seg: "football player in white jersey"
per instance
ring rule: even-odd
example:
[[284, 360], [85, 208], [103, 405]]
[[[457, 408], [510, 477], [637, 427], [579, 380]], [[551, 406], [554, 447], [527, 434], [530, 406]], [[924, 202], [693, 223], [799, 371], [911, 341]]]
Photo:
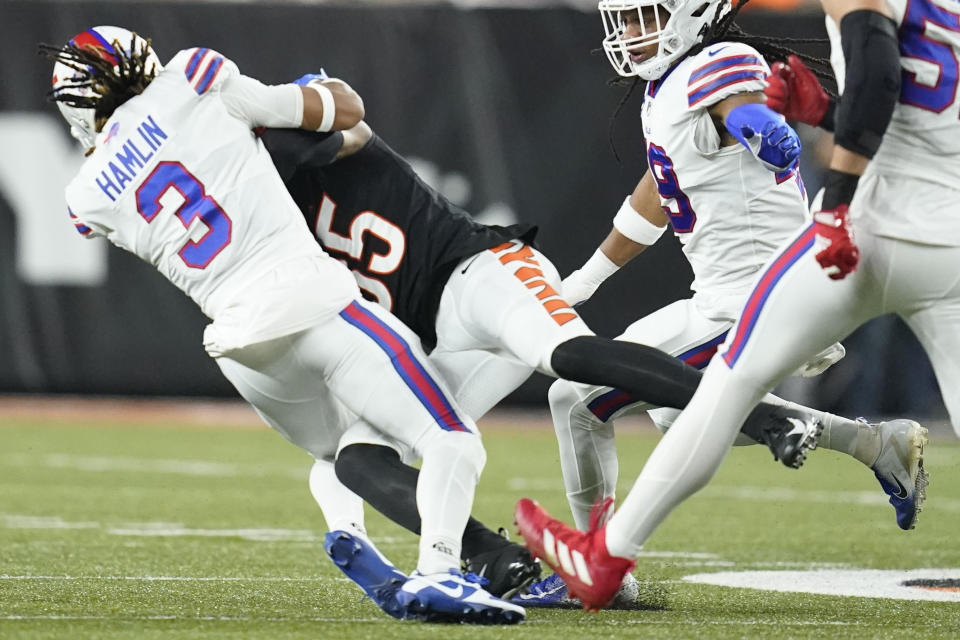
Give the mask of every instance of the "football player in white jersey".
[[239, 392], [272, 427], [319, 459], [334, 456], [341, 431], [326, 426], [340, 424], [335, 415], [342, 406], [417, 451], [423, 462], [417, 494], [423, 528], [417, 570], [409, 579], [384, 563], [366, 541], [333, 532], [326, 546], [339, 564], [373, 572], [385, 582], [368, 591], [382, 607], [397, 617], [509, 624], [523, 619], [523, 608], [494, 598], [459, 571], [459, 546], [485, 456], [474, 422], [455, 405], [409, 329], [377, 305], [364, 301], [350, 272], [314, 242], [253, 128], [258, 126], [293, 127], [324, 131], [351, 128], [363, 118], [362, 100], [343, 82], [331, 80], [306, 85], [267, 86], [240, 73], [235, 64], [212, 49], [198, 48], [181, 51], [163, 68], [148, 42], [124, 29], [99, 26], [76, 35], [65, 47], [41, 46], [56, 62], [51, 95], [87, 151], [87, 159], [65, 191], [71, 217], [84, 236], [101, 236], [147, 261], [194, 300], [212, 320], [204, 335], [204, 346]]
[[[856, 80], [835, 109], [837, 142], [824, 196], [811, 220], [772, 255], [758, 277], [736, 324], [712, 361], [695, 396], [651, 456], [624, 503], [605, 525], [580, 533], [549, 517], [534, 501], [522, 500], [515, 515], [529, 545], [542, 558], [555, 557], [559, 546], [576, 559], [558, 571], [587, 608], [600, 607], [612, 597], [646, 539], [677, 504], [703, 486], [719, 466], [745, 413], [785, 376], [869, 318], [887, 312], [899, 312], [915, 330], [930, 354], [943, 388], [953, 390], [960, 372], [951, 358], [960, 336], [954, 320], [960, 296], [956, 267], [960, 256], [955, 237], [902, 232], [885, 221], [933, 215], [949, 229], [954, 228], [960, 194], [938, 173], [935, 179], [920, 177], [936, 163], [955, 172], [959, 158], [957, 104], [953, 99], [957, 73], [943, 75], [951, 93], [938, 96], [937, 127], [938, 139], [919, 128], [913, 109], [935, 111], [930, 104], [917, 106], [922, 87], [913, 81], [900, 90], [900, 55], [895, 21], [883, 0], [834, 0], [824, 3], [831, 20], [839, 24], [846, 61], [834, 66]], [[878, 474], [904, 529], [913, 526], [927, 477], [920, 463], [925, 432], [916, 424], [903, 420], [901, 429], [882, 435], [899, 441], [892, 447], [874, 441], [874, 454], [884, 458], [903, 446], [910, 452], [910, 483]], [[926, 14], [915, 16], [912, 29], [903, 9], [893, 15], [909, 28], [900, 31], [905, 70], [918, 69], [910, 57], [911, 38], [923, 33], [925, 16], [934, 15], [940, 23], [957, 24], [957, 14], [924, 0]], [[938, 66], [955, 69], [956, 36], [939, 34], [937, 49], [943, 54]], [[859, 270], [847, 207], [862, 212], [852, 224], [866, 257]], [[644, 49], [631, 48], [628, 62], [639, 67], [649, 60]], [[750, 128], [762, 134], [776, 119], [765, 112]], [[916, 161], [908, 176], [888, 170], [900, 164], [904, 155]], [[743, 139], [763, 158], [764, 136]], [[734, 137], [740, 123], [730, 118], [739, 108], [728, 111], [724, 125]], [[691, 78], [698, 71], [681, 61], [672, 71]], [[870, 164], [894, 111], [893, 123], [875, 164]], [[683, 40], [683, 26], [671, 30], [668, 20], [663, 37]], [[689, 14], [703, 15], [703, 3], [691, 2]], [[959, 409], [948, 396], [947, 403], [956, 426]], [[675, 18], [688, 4], [669, 1]], [[778, 88], [788, 90], [782, 102], [793, 104], [789, 82]], [[692, 102], [698, 95], [699, 87], [689, 86], [686, 97]], [[722, 45], [711, 45], [705, 51], [723, 55]], [[870, 163], [859, 191], [855, 185]], [[883, 213], [900, 208], [890, 219]], [[661, 44], [658, 55], [671, 49]]]
[[[807, 197], [795, 163], [788, 166], [743, 160], [749, 151], [722, 124], [723, 116], [746, 104], [762, 102], [768, 66], [758, 50], [743, 42], [720, 40], [706, 34], [704, 41], [712, 44], [688, 51], [682, 62], [654, 57], [642, 60], [644, 78], [664, 72], [647, 84], [642, 116], [650, 169], [617, 214], [612, 231], [591, 259], [563, 282], [564, 297], [576, 304], [590, 297], [603, 281], [657, 240], [670, 224], [682, 244], [694, 274], [694, 297], [676, 302], [632, 324], [617, 338], [656, 346], [698, 368], [704, 368], [726, 338], [768, 257], [804, 223]], [[614, 421], [619, 417], [648, 411], [658, 428], [664, 433], [680, 412], [674, 409], [655, 408], [622, 390], [558, 380], [550, 389], [550, 405], [557, 434], [568, 499], [578, 529], [588, 530], [592, 509], [598, 498], [613, 500], [619, 472], [614, 436]], [[852, 455], [874, 470], [886, 491], [890, 476], [912, 486], [915, 468], [923, 462], [919, 450], [896, 446], [914, 432], [922, 438], [923, 428], [910, 421], [896, 420], [875, 425], [814, 411], [825, 426], [820, 445]], [[608, 37], [603, 46], [618, 73], [636, 74], [637, 65], [629, 52], [630, 38], [645, 38], [635, 2], [628, 12], [623, 2], [602, 2]], [[567, 602], [562, 582], [554, 575], [535, 585], [522, 602], [532, 605]], [[795, 372], [806, 377], [819, 374], [844, 354], [837, 342]], [[756, 444], [741, 434], [736, 444]], [[733, 12], [720, 18], [732, 25]], [[777, 49], [768, 52], [781, 57], [786, 51]], [[726, 37], [746, 36], [735, 30]], [[721, 22], [713, 31], [724, 31]]]

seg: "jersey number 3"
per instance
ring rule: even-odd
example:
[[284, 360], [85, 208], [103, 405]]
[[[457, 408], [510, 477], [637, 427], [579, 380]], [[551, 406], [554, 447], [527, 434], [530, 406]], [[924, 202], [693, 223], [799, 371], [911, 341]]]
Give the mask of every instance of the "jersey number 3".
[[136, 202], [139, 214], [149, 223], [166, 207], [164, 201], [172, 189], [181, 195], [173, 213], [188, 230], [198, 217], [208, 231], [197, 240], [190, 239], [177, 253], [188, 267], [204, 269], [231, 240], [232, 222], [216, 201], [205, 193], [204, 185], [178, 162], [165, 161], [160, 163], [136, 191]]
[[392, 310], [393, 302], [389, 289], [381, 280], [367, 274], [387, 275], [394, 272], [400, 265], [405, 253], [405, 236], [402, 229], [379, 215], [371, 211], [364, 211], [356, 215], [350, 223], [349, 235], [343, 236], [333, 230], [333, 222], [337, 204], [325, 193], [317, 214], [315, 234], [327, 251], [347, 255], [352, 261], [361, 261], [364, 253], [364, 242], [367, 234], [373, 235], [385, 243], [387, 250], [382, 253], [372, 252], [366, 264], [362, 269], [355, 268], [351, 269], [359, 287], [369, 293], [376, 302], [388, 310]]

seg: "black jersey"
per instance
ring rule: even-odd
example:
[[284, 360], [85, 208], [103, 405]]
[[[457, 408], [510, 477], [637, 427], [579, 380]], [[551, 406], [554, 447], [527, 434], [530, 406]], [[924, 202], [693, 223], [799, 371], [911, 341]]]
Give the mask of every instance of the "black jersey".
[[386, 306], [419, 336], [428, 349], [436, 344], [435, 321], [442, 291], [454, 267], [464, 258], [519, 237], [531, 242], [537, 229], [525, 223], [506, 227], [480, 224], [421, 180], [408, 163], [375, 134], [362, 149], [347, 157], [333, 161], [342, 144], [342, 134], [318, 134], [297, 130], [269, 130], [261, 136], [289, 192], [303, 213], [312, 232], [331, 255], [344, 261], [355, 275], [365, 296]]

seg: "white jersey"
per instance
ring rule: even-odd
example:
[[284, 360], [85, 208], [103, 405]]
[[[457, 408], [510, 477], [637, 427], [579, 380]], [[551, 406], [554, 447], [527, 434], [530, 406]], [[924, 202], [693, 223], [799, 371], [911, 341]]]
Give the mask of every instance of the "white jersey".
[[106, 123], [96, 141], [96, 148], [66, 189], [69, 211], [78, 230], [85, 235], [101, 235], [156, 267], [164, 276], [198, 303], [206, 315], [213, 319], [214, 337], [206, 336], [212, 354], [305, 329], [319, 319], [339, 311], [359, 294], [347, 269], [325, 253], [311, 237], [302, 217], [275, 170], [268, 154], [250, 130], [256, 126], [299, 126], [303, 113], [301, 88], [291, 85], [268, 87], [240, 74], [233, 62], [206, 48], [180, 51], [142, 94], [120, 106]]
[[[960, 80], [960, 0], [886, 0], [899, 29], [900, 63], [903, 71], [901, 94], [879, 150], [869, 165], [862, 182], [884, 193], [883, 176], [907, 178], [921, 182], [914, 191], [901, 197], [870, 197], [868, 203], [855, 198], [851, 208], [855, 216], [879, 235], [929, 244], [960, 246], [960, 100], [957, 93]], [[831, 59], [841, 92], [844, 86], [845, 64], [838, 28], [828, 15], [827, 28], [832, 47]], [[926, 182], [936, 184], [935, 195], [926, 193], [921, 185]], [[942, 196], [943, 187], [954, 191], [954, 195]]]
[[774, 173], [768, 170], [741, 144], [721, 148], [719, 135], [707, 108], [736, 93], [762, 91], [769, 68], [759, 53], [747, 44], [722, 42], [711, 45], [698, 54], [681, 61], [658, 80], [648, 84], [642, 112], [649, 166], [656, 180], [661, 201], [695, 275], [692, 287], [698, 307], [707, 318], [735, 319], [755, 277], [775, 249], [805, 221], [806, 197], [797, 170]]

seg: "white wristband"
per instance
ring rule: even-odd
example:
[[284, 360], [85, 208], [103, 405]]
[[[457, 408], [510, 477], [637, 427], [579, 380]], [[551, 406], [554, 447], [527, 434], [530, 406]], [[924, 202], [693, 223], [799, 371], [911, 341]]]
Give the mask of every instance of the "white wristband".
[[666, 230], [667, 226], [658, 227], [645, 218], [630, 205], [630, 197], [628, 196], [615, 216], [613, 222], [614, 228], [626, 237], [639, 244], [649, 246], [654, 244]]
[[312, 81], [306, 85], [318, 93], [322, 102], [323, 111], [321, 125], [315, 130], [318, 132], [329, 132], [332, 128], [334, 123], [336, 108], [334, 97], [330, 89], [320, 82]]

